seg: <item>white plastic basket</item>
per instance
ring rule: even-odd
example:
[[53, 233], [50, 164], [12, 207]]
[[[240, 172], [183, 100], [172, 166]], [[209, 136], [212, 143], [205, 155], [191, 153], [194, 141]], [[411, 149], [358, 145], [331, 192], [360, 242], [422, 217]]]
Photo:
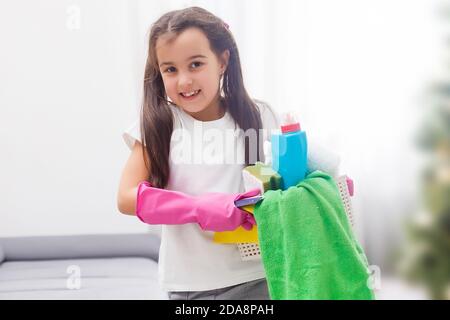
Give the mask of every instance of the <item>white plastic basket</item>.
[[[346, 214], [352, 227], [354, 226], [353, 219], [353, 211], [350, 194], [348, 188], [346, 178], [347, 180], [347, 175], [342, 175], [337, 178], [336, 181]], [[257, 243], [239, 243], [237, 244], [242, 260], [245, 261], [250, 261], [259, 260], [261, 257], [260, 248]]]

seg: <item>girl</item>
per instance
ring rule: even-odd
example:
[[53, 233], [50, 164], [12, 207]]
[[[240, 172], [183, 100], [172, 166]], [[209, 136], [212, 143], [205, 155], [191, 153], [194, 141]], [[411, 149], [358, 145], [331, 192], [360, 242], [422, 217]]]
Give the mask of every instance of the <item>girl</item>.
[[250, 98], [244, 86], [238, 50], [227, 24], [211, 13], [199, 7], [193, 7], [167, 13], [154, 23], [150, 33], [148, 55], [145, 70], [143, 104], [139, 121], [123, 134], [126, 143], [132, 151], [123, 171], [118, 192], [118, 209], [125, 214], [136, 215], [145, 223], [162, 225], [159, 265], [159, 279], [161, 287], [169, 292], [170, 299], [269, 299], [264, 270], [261, 261], [242, 261], [236, 245], [218, 244], [212, 241], [214, 231], [233, 230], [240, 226], [250, 230], [255, 222], [252, 216], [234, 206], [234, 200], [256, 195], [260, 190], [243, 193], [242, 168], [263, 160], [262, 143], [269, 139], [271, 130], [279, 128], [279, 118], [268, 105]]

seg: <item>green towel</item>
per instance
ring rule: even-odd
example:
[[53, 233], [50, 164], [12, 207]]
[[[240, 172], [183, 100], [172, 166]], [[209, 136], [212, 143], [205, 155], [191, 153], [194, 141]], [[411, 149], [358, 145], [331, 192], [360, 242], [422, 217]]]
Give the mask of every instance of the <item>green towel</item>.
[[265, 199], [256, 205], [254, 213], [258, 228], [258, 236], [263, 265], [265, 270], [270, 295], [272, 299], [362, 299], [368, 300], [374, 299], [373, 291], [367, 285], [369, 276], [368, 265], [364, 252], [354, 236], [335, 182], [329, 175], [319, 171], [315, 171], [307, 176], [304, 180], [286, 190], [269, 190], [264, 193]]

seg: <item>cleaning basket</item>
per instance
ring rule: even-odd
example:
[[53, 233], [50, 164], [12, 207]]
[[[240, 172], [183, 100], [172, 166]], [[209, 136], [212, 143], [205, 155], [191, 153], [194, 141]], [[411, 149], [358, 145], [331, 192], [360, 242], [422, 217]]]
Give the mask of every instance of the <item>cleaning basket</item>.
[[[347, 183], [347, 175], [341, 175], [336, 179], [336, 183], [338, 188], [343, 205], [351, 226], [353, 227], [354, 224], [353, 219], [353, 211], [350, 194]], [[258, 243], [239, 243], [237, 244], [242, 260], [247, 261], [259, 260], [261, 257], [260, 249]]]

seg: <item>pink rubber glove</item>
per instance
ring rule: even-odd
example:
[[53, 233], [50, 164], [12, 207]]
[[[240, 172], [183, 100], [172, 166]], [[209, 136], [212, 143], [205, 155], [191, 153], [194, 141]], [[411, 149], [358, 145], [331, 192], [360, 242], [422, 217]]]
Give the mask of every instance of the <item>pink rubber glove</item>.
[[174, 225], [190, 223], [198, 223], [203, 230], [208, 231], [231, 231], [237, 229], [240, 225], [247, 230], [250, 230], [256, 222], [253, 216], [247, 212], [238, 208], [234, 205], [234, 201], [244, 198], [258, 195], [260, 192], [259, 187], [244, 193], [226, 194], [228, 193], [208, 193], [198, 196], [192, 196], [181, 192], [151, 187], [150, 182], [144, 181], [139, 184], [137, 193], [136, 214], [141, 221], [148, 224], [161, 224]]
[[355, 195], [354, 194], [354, 183], [352, 179], [348, 177], [346, 177], [346, 181], [350, 197], [351, 196]]

